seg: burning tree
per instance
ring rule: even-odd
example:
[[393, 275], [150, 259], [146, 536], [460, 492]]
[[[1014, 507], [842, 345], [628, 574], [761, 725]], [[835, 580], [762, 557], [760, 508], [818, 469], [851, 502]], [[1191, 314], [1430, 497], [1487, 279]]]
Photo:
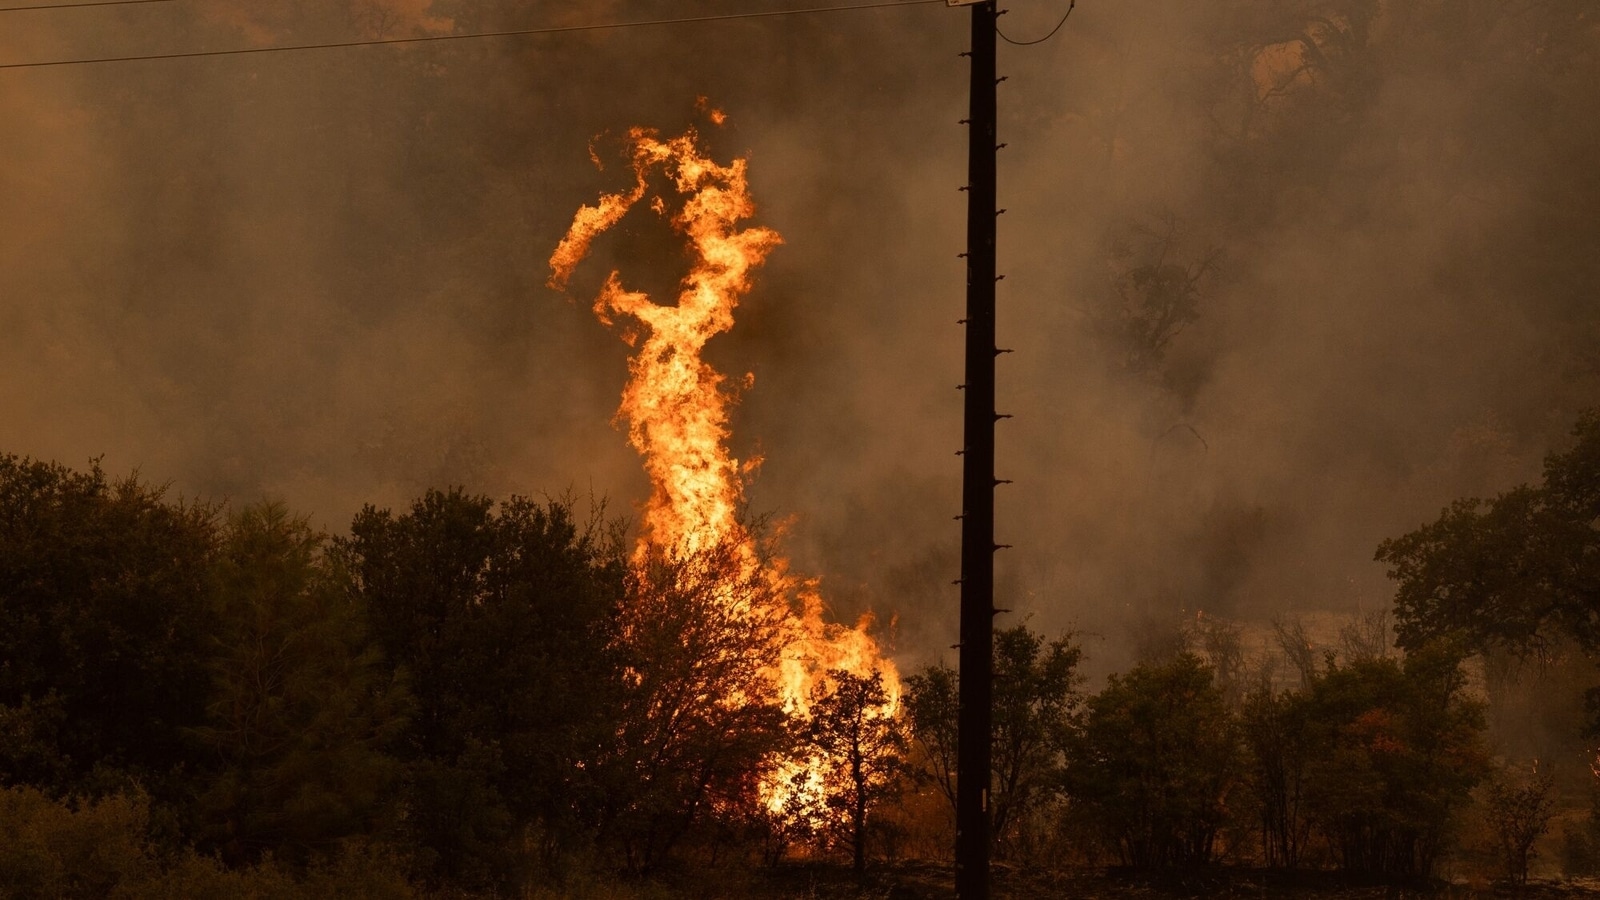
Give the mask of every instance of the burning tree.
[[[716, 579], [697, 595], [719, 610], [700, 609], [733, 632], [759, 636], [728, 651], [745, 667], [758, 658], [764, 687], [741, 675], [734, 686], [705, 683], [696, 700], [737, 719], [736, 711], [764, 708], [771, 697], [797, 725], [810, 721], [812, 696], [833, 696], [835, 689], [822, 686], [830, 669], [877, 680], [880, 715], [891, 717], [898, 704], [899, 678], [867, 630], [868, 619], [851, 628], [824, 621], [822, 599], [811, 587], [790, 575], [783, 560], [764, 560], [752, 535], [738, 518], [748, 466], [733, 458], [724, 444], [729, 432], [724, 376], [702, 360], [701, 351], [711, 338], [730, 329], [739, 299], [750, 290], [750, 274], [782, 240], [769, 228], [738, 226], [754, 212], [743, 158], [722, 166], [704, 154], [694, 129], [673, 139], [636, 127], [626, 141], [635, 184], [581, 209], [551, 259], [550, 287], [563, 290], [593, 241], [654, 191], [647, 205], [687, 241], [692, 264], [675, 304], [657, 304], [645, 293], [626, 290], [617, 271], [608, 276], [593, 309], [608, 326], [622, 316], [643, 329], [624, 332], [629, 345], [636, 347], [619, 415], [628, 421], [630, 441], [642, 456], [654, 490], [645, 510], [633, 564], [643, 573], [665, 560], [696, 560], [705, 552], [716, 555]], [[816, 813], [823, 776], [818, 759], [772, 753], [765, 774], [753, 788], [773, 816], [805, 807]], [[678, 648], [649, 646], [647, 630], [623, 630], [620, 646], [635, 660], [627, 676], [639, 688], [663, 662], [652, 654]], [[726, 117], [709, 109], [709, 120], [720, 125]], [[647, 607], [653, 598], [641, 594], [635, 600]], [[653, 584], [651, 575], [639, 574], [640, 584]], [[655, 728], [676, 719], [657, 717]]]
[[823, 837], [842, 838], [851, 848], [856, 872], [864, 871], [868, 816], [879, 803], [893, 795], [904, 760], [906, 743], [901, 720], [886, 691], [882, 671], [863, 676], [836, 668], [812, 691], [810, 740], [820, 760], [826, 807], [831, 814], [821, 820]]
[[674, 555], [655, 550], [638, 560], [629, 576], [614, 649], [623, 680], [618, 727], [595, 764], [601, 789], [602, 839], [616, 841], [624, 850], [630, 868], [649, 868], [667, 854], [704, 811], [737, 817], [751, 809], [766, 760], [782, 745], [784, 718], [767, 668], [782, 639], [783, 610], [765, 595], [770, 585], [741, 566], [736, 546], [716, 545], [691, 554]]

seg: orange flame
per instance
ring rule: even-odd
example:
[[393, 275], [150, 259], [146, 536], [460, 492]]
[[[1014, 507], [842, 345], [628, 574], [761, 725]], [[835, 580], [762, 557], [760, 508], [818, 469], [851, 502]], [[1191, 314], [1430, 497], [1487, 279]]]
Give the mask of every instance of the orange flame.
[[[650, 175], [661, 171], [684, 202], [670, 224], [687, 239], [694, 260], [674, 306], [654, 303], [646, 294], [624, 289], [617, 271], [610, 274], [593, 307], [598, 317], [609, 326], [617, 313], [641, 322], [648, 329], [629, 364], [630, 376], [618, 414], [628, 418], [630, 443], [643, 456], [653, 493], [644, 511], [639, 548], [641, 559], [652, 546], [689, 554], [718, 545], [734, 546], [744, 576], [755, 574], [776, 588], [771, 596], [799, 595], [798, 609], [785, 609], [785, 650], [768, 669], [788, 715], [807, 719], [812, 688], [832, 668], [863, 675], [881, 670], [891, 702], [881, 714], [895, 715], [901, 694], [898, 673], [870, 633], [870, 616], [851, 627], [825, 621], [823, 602], [813, 583], [801, 583], [788, 574], [783, 560], [763, 566], [753, 538], [738, 521], [746, 471], [724, 445], [729, 432], [724, 376], [702, 360], [700, 353], [709, 339], [732, 328], [738, 300], [751, 290], [751, 273], [782, 240], [771, 228], [737, 226], [754, 214], [743, 158], [721, 166], [703, 153], [694, 130], [666, 140], [650, 129], [634, 128], [628, 136], [635, 182], [628, 190], [602, 195], [595, 206], [582, 206], [551, 259], [550, 287], [563, 290], [594, 239], [622, 219], [650, 190]], [[776, 759], [762, 787], [762, 800], [775, 815], [795, 804], [819, 810], [823, 801], [819, 759]], [[667, 207], [659, 195], [649, 205], [659, 213]], [[720, 124], [722, 112], [712, 109], [710, 118]]]

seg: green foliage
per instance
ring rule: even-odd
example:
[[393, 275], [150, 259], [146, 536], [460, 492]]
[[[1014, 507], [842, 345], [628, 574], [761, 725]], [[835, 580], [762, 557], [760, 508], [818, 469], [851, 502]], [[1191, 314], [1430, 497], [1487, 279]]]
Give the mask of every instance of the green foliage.
[[823, 780], [830, 817], [831, 831], [842, 836], [851, 849], [854, 868], [858, 873], [864, 871], [869, 813], [898, 790], [898, 777], [904, 764], [906, 743], [899, 714], [891, 712], [881, 670], [862, 677], [841, 669], [830, 671], [814, 690], [811, 700], [810, 744], [823, 762]]
[[[1299, 689], [1280, 693], [1263, 684], [1245, 698], [1239, 717], [1246, 778], [1266, 865], [1291, 868], [1319, 862], [1313, 852], [1322, 847], [1343, 870], [1383, 876], [1430, 876], [1450, 834], [1453, 819], [1487, 769], [1482, 708], [1464, 696], [1459, 654], [1440, 644], [1418, 649], [1402, 660], [1381, 656], [1381, 618], [1371, 618], [1349, 643], [1355, 651], [1343, 665], [1330, 653], [1321, 668], [1303, 664]], [[1102, 750], [1113, 772], [1137, 772], [1164, 751], [1161, 744], [1124, 742]], [[1179, 796], [1183, 788], [1102, 790], [1104, 797]], [[1126, 702], [1118, 711], [1135, 720], [1155, 721], [1157, 713]], [[1093, 733], [1104, 699], [1092, 700], [1084, 735]], [[1214, 814], [1184, 811], [1173, 818], [1220, 823]], [[1207, 716], [1226, 728], [1226, 718], [1214, 711]], [[1213, 731], [1205, 726], [1188, 724], [1190, 733]], [[1235, 802], [1231, 813], [1242, 814], [1246, 804]], [[1127, 686], [1113, 678], [1113, 686], [1126, 693]], [[1126, 812], [1131, 817], [1140, 807], [1131, 803]], [[1304, 646], [1303, 634], [1289, 642]], [[1160, 696], [1147, 680], [1147, 693]]]
[[959, 703], [959, 676], [956, 670], [942, 663], [934, 663], [908, 676], [903, 683], [903, 701], [911, 733], [918, 744], [928, 770], [924, 774], [937, 784], [947, 801], [953, 817], [956, 806], [956, 791]]
[[331, 852], [340, 840], [379, 831], [400, 767], [386, 751], [406, 725], [410, 702], [402, 681], [383, 668], [379, 651], [367, 635], [367, 614], [360, 595], [349, 590], [346, 573], [323, 553], [326, 538], [276, 504], [250, 506], [231, 519], [215, 571], [216, 632], [208, 665], [213, 679], [207, 724], [193, 731], [221, 763], [197, 802], [204, 844], [220, 848], [230, 861], [255, 861], [265, 852], [299, 862]]
[[[768, 670], [785, 645], [780, 591], [735, 547], [626, 560], [614, 532], [576, 522], [570, 504], [429, 492], [403, 514], [365, 509], [346, 538], [330, 540], [276, 504], [250, 505], [220, 524], [210, 508], [169, 503], [139, 483], [5, 459], [0, 465], [0, 777], [29, 785], [0, 795], [0, 889], [24, 897], [411, 897], [413, 874], [444, 890], [523, 891], [581, 848], [635, 871], [657, 869], [687, 846], [716, 849], [762, 819], [757, 786], [775, 753], [820, 759], [829, 809], [815, 820], [864, 867], [868, 836], [900, 786], [908, 750], [900, 719], [879, 714], [888, 699], [881, 678], [831, 672], [813, 697], [809, 729], [787, 729]], [[1236, 720], [1230, 693], [1241, 683], [1239, 634], [1220, 625], [1203, 633], [1206, 652], [1229, 672], [1226, 687], [1203, 659], [1185, 652], [1134, 668], [1082, 705], [1077, 693], [1081, 652], [1068, 634], [1052, 641], [1022, 626], [997, 632], [991, 816], [999, 854], [1028, 860], [1064, 798], [1070, 819], [1140, 868], [1214, 861], [1224, 829], [1243, 810], [1241, 780], [1248, 773], [1269, 863], [1301, 866], [1318, 839], [1344, 869], [1391, 875], [1427, 875], [1447, 839], [1451, 818], [1485, 771], [1481, 711], [1462, 698], [1459, 656], [1435, 642], [1392, 660], [1376, 649], [1305, 671], [1300, 691], [1251, 694]], [[935, 666], [907, 679], [906, 716], [941, 787], [953, 798], [958, 677]], [[1352, 647], [1381, 648], [1372, 628], [1347, 640]]]
[[995, 632], [993, 729], [991, 801], [992, 835], [1000, 858], [1022, 856], [1038, 848], [1040, 819], [1060, 790], [1062, 754], [1079, 700], [1077, 689], [1082, 652], [1069, 633], [1050, 641], [1021, 624]]
[[1484, 724], [1480, 705], [1464, 697], [1459, 655], [1439, 646], [1411, 652], [1402, 663], [1393, 659], [1363, 659], [1341, 666], [1333, 662], [1306, 687], [1295, 724], [1304, 730], [1295, 735], [1296, 745], [1310, 757], [1296, 762], [1304, 766], [1306, 814], [1330, 847], [1340, 867], [1348, 871], [1395, 876], [1429, 876], [1447, 842], [1453, 814], [1468, 802], [1470, 793], [1487, 771], [1487, 756], [1481, 741]]
[[473, 884], [511, 878], [510, 850], [517, 830], [537, 820], [551, 825], [547, 833], [581, 836], [575, 817], [586, 801], [584, 773], [577, 766], [610, 738], [614, 668], [607, 653], [611, 615], [621, 601], [625, 567], [616, 543], [595, 524], [580, 525], [569, 501], [538, 503], [515, 497], [496, 508], [490, 500], [457, 492], [430, 491], [401, 515], [368, 507], [353, 520], [350, 537], [336, 542], [335, 555], [353, 578], [355, 595], [370, 611], [373, 631], [389, 665], [407, 673], [416, 706], [400, 752], [408, 767], [406, 827], [439, 875]]
[[[1060, 790], [1062, 754], [1080, 698], [1077, 689], [1082, 652], [1070, 633], [1051, 640], [1021, 624], [995, 632], [993, 736], [991, 756], [991, 830], [1000, 858], [1025, 856], [1038, 848], [1042, 819]], [[937, 663], [907, 677], [905, 697], [908, 721], [931, 769], [928, 774], [944, 793], [954, 812], [959, 679], [955, 670]]]
[[95, 800], [80, 800], [75, 808], [53, 800], [35, 788], [0, 788], [0, 898], [44, 898], [98, 900], [112, 895], [119, 885], [148, 877], [155, 869], [144, 833], [149, 819], [149, 799], [141, 794], [115, 794]]
[[1478, 652], [1498, 646], [1521, 652], [1544, 650], [1554, 641], [1568, 637], [1589, 653], [1600, 652], [1600, 616], [1596, 616], [1593, 595], [1600, 578], [1600, 533], [1593, 525], [1600, 516], [1600, 412], [1590, 411], [1574, 427], [1575, 447], [1546, 458], [1543, 485], [1517, 487], [1486, 503], [1475, 499], [1460, 500], [1448, 507], [1435, 522], [1379, 546], [1377, 559], [1390, 565], [1390, 577], [1398, 581], [1396, 602], [1398, 643], [1407, 650], [1446, 635], [1457, 636]]
[[1311, 705], [1303, 692], [1277, 693], [1268, 686], [1251, 693], [1243, 705], [1241, 727], [1249, 763], [1249, 780], [1258, 813], [1264, 861], [1270, 867], [1294, 868], [1300, 864], [1310, 837], [1311, 823], [1306, 812], [1312, 757], [1322, 749], [1313, 743]]
[[32, 783], [59, 794], [109, 789], [136, 775], [153, 787], [192, 760], [179, 729], [201, 723], [206, 697], [205, 648], [214, 620], [209, 600], [208, 571], [216, 543], [213, 511], [204, 505], [167, 502], [162, 491], [132, 478], [111, 482], [97, 464], [86, 473], [9, 456], [0, 456], [0, 727], [0, 783]]
[[1215, 860], [1217, 837], [1230, 812], [1229, 800], [1239, 782], [1242, 763], [1237, 727], [1208, 667], [1196, 656], [1185, 652], [1165, 662], [1140, 665], [1121, 676], [1113, 675], [1102, 692], [1088, 699], [1082, 726], [1069, 743], [1065, 781], [1073, 819], [1119, 854], [1124, 864], [1141, 868], [1202, 865]]
[[148, 838], [149, 801], [142, 793], [115, 794], [95, 800], [55, 801], [33, 788], [0, 789], [0, 900], [170, 900], [325, 900], [409, 900], [416, 895], [405, 879], [403, 866], [393, 855], [358, 842], [345, 846], [341, 852], [299, 874], [269, 858], [249, 867], [230, 869], [214, 858], [189, 851], [160, 854]]
[[313, 895], [299, 884], [288, 869], [269, 860], [246, 868], [230, 869], [214, 858], [187, 851], [174, 859], [169, 865], [145, 881], [123, 884], [113, 896], [130, 900], [162, 900], [181, 897], [187, 900], [309, 900]]

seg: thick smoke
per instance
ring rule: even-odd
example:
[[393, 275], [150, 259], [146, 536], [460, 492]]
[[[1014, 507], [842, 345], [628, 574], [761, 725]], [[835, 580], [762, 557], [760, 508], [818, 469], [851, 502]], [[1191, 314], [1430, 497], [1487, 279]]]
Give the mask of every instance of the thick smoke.
[[[683, 259], [645, 220], [605, 239], [566, 299], [545, 289], [544, 262], [578, 206], [626, 181], [607, 131], [690, 125], [702, 94], [732, 116], [721, 130], [700, 122], [719, 158], [747, 154], [760, 220], [785, 236], [735, 326], [709, 353], [724, 372], [756, 376], [735, 415], [736, 453], [766, 459], [749, 499], [781, 521], [798, 570], [817, 574], [844, 616], [868, 607], [898, 617], [897, 644], [909, 663], [933, 658], [954, 641], [963, 278], [966, 13], [927, 4], [904, 9], [418, 45], [0, 72], [0, 289], [4, 312], [0, 449], [77, 464], [98, 455], [194, 497], [284, 499], [338, 531], [361, 503], [400, 504], [432, 484], [487, 492], [594, 491], [624, 510], [647, 491], [637, 460], [612, 422], [629, 350], [593, 318], [585, 299], [613, 264], [634, 288], [670, 290]], [[1383, 606], [1390, 593], [1371, 550], [1461, 495], [1488, 494], [1528, 478], [1596, 390], [1599, 31], [1587, 3], [1230, 2], [1210, 4], [1082, 2], [1056, 39], [1031, 48], [1002, 45], [1001, 332], [1001, 468], [1001, 605], [1049, 630], [1074, 625], [1105, 637], [1101, 658], [1115, 659], [1131, 623], [1188, 609], [1241, 617]], [[683, 4], [621, 0], [532, 9], [508, 2], [211, 2], [1, 16], [0, 61], [268, 45], [682, 16]], [[1025, 40], [1049, 30], [1065, 6], [1035, 4], [1001, 18], [1007, 33]], [[708, 1], [695, 14], [749, 7]]]

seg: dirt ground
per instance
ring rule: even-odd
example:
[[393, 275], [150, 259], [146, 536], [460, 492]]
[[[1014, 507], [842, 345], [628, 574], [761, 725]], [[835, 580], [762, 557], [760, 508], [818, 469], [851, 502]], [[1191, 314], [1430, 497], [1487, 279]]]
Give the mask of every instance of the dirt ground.
[[[1182, 900], [1189, 898], [1313, 898], [1317, 900], [1395, 900], [1408, 897], [1455, 898], [1519, 897], [1530, 898], [1600, 897], [1600, 882], [1533, 882], [1518, 892], [1507, 886], [1470, 885], [1441, 882], [1406, 885], [1361, 883], [1329, 873], [1293, 873], [1230, 869], [1155, 876], [1110, 870], [1071, 870], [1058, 873], [999, 868], [993, 879], [994, 900], [1045, 900], [1051, 898]], [[686, 872], [674, 879], [674, 894], [697, 900], [743, 897], [758, 900], [953, 900], [952, 873], [946, 866], [911, 866], [871, 870], [859, 881], [849, 870], [830, 867], [794, 866], [754, 873], [739, 885], [715, 885]]]

